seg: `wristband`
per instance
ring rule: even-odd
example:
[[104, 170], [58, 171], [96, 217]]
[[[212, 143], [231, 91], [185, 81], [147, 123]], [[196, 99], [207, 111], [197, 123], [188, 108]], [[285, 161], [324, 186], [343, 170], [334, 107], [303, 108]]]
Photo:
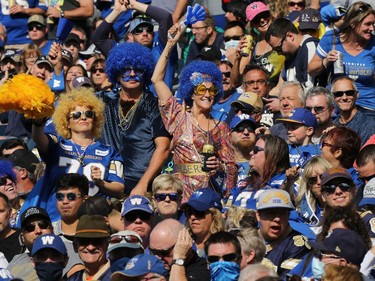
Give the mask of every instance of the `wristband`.
[[65, 17], [65, 14], [63, 10], [61, 10], [60, 13], [60, 17], [63, 18]]

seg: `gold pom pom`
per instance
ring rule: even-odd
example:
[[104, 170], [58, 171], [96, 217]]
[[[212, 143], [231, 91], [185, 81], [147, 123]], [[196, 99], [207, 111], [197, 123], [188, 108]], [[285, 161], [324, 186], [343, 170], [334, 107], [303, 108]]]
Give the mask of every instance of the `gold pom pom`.
[[4, 112], [12, 109], [24, 114], [26, 118], [36, 118], [34, 119], [49, 117], [53, 114], [54, 108], [54, 103], [55, 99], [54, 94], [46, 83], [39, 78], [26, 74], [19, 74], [8, 80], [0, 87], [0, 110]]

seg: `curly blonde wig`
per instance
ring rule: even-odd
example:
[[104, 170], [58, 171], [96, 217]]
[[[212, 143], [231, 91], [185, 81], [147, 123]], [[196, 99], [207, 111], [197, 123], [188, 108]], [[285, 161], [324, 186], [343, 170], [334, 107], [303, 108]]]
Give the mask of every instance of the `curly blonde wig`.
[[58, 101], [58, 104], [54, 113], [52, 117], [57, 133], [64, 138], [69, 139], [71, 138], [71, 131], [69, 127], [69, 117], [71, 112], [75, 110], [76, 106], [83, 106], [87, 107], [95, 112], [95, 117], [93, 121], [93, 136], [96, 138], [100, 138], [105, 120], [104, 113], [104, 105], [103, 101], [96, 97], [93, 90], [85, 87], [79, 87], [81, 88], [73, 89], [68, 92], [61, 95]]

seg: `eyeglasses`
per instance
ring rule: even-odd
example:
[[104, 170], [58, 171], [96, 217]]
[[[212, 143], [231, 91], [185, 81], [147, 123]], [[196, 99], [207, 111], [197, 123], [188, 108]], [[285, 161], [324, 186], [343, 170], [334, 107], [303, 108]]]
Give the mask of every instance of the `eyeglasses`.
[[237, 260], [239, 256], [235, 253], [229, 253], [231, 254], [226, 254], [222, 256], [210, 255], [206, 257], [208, 263], [212, 263], [220, 261], [221, 259], [225, 261], [232, 262]]
[[241, 40], [242, 36], [224, 36], [224, 42], [228, 42], [232, 40]]
[[253, 80], [245, 81], [242, 83], [246, 86], [254, 86], [252, 85], [257, 84], [264, 85], [267, 81], [264, 79], [260, 79], [258, 80]]
[[8, 180], [13, 181], [9, 178], [11, 177], [6, 176], [5, 177], [1, 177], [0, 180], [0, 186], [6, 185]]
[[56, 197], [57, 201], [62, 201], [66, 198], [65, 197], [70, 201], [75, 201], [77, 198], [81, 197], [81, 194], [77, 194], [72, 192], [65, 194], [58, 192], [57, 194], [56, 192]]
[[249, 125], [248, 126], [242, 125], [237, 127], [236, 127], [232, 130], [236, 132], [241, 132], [241, 133], [245, 131], [246, 128], [248, 132], [253, 132], [253, 128]]
[[321, 148], [325, 147], [325, 146], [329, 147], [333, 147], [333, 145], [329, 143], [328, 143], [325, 141], [324, 140], [321, 144]]
[[139, 211], [141, 212], [132, 211], [134, 212], [131, 212], [127, 213], [124, 217], [126, 221], [133, 222], [138, 218], [143, 221], [147, 221], [151, 219], [152, 214], [145, 212]]
[[122, 73], [122, 78], [126, 78], [126, 77], [130, 76], [132, 71], [134, 72], [135, 76], [142, 76], [144, 74], [144, 70], [138, 68], [128, 67], [126, 69], [125, 67], [123, 74]]
[[264, 148], [262, 148], [258, 146], [254, 146], [253, 151], [252, 149], [253, 153], [253, 154], [257, 154], [259, 152], [264, 151]]
[[266, 12], [268, 11], [264, 12], [263, 12], [259, 14], [251, 20], [251, 23], [255, 25], [259, 25], [262, 19], [266, 19], [270, 18], [270, 12]]
[[303, 2], [294, 2], [290, 1], [292, 2], [288, 2], [288, 6], [291, 7], [293, 7], [297, 5], [299, 7], [305, 7], [305, 3]]
[[207, 26], [203, 26], [201, 27], [191, 27], [191, 30], [194, 31], [194, 30], [198, 32], [203, 29], [209, 27]]
[[318, 182], [318, 178], [321, 179], [321, 175], [316, 175], [318, 176], [312, 176], [307, 179], [307, 183], [311, 185], [313, 185], [317, 183]]
[[98, 69], [94, 69], [90, 72], [94, 74], [98, 72], [101, 73], [105, 73], [105, 69], [103, 68], [96, 68]]
[[45, 220], [39, 220], [41, 221], [37, 221], [31, 222], [27, 224], [22, 227], [25, 231], [29, 233], [35, 231], [35, 228], [37, 224], [40, 229], [46, 229], [50, 227], [50, 222], [49, 222]]
[[226, 78], [230, 78], [231, 72], [222, 72], [222, 76], [223, 74]]
[[208, 91], [210, 96], [216, 96], [218, 93], [218, 88], [216, 86], [212, 85], [212, 86], [208, 88], [203, 84], [201, 84], [195, 87], [195, 91], [197, 95], [203, 95]]
[[346, 91], [337, 91], [333, 92], [333, 94], [336, 98], [341, 97], [345, 94], [347, 96], [353, 96], [358, 92], [354, 90], [348, 90]]
[[168, 197], [171, 201], [175, 201], [179, 200], [180, 196], [178, 193], [156, 193], [158, 194], [154, 194], [156, 195], [154, 196], [156, 200], [160, 202], [161, 201], [166, 201], [164, 200]]
[[360, 177], [358, 178], [364, 182], [367, 182], [374, 178], [375, 176], [375, 174], [372, 174], [372, 175], [365, 177]]
[[142, 34], [145, 30], [148, 34], [152, 34], [153, 32], [153, 27], [147, 26], [139, 26], [135, 28], [131, 33], [137, 35], [139, 35]]
[[113, 244], [117, 244], [123, 241], [124, 241], [128, 243], [136, 244], [137, 243], [141, 243], [141, 242], [137, 236], [133, 235], [112, 235], [110, 238], [110, 243]]
[[40, 31], [44, 29], [46, 28], [42, 25], [40, 24], [32, 24], [27, 26], [28, 31], [32, 31], [35, 27], [38, 31]]
[[319, 114], [329, 109], [327, 108], [329, 107], [325, 108], [322, 106], [316, 106], [314, 107], [306, 106], [305, 109], [310, 111], [311, 113], [313, 109], [317, 115], [318, 114]]
[[160, 249], [162, 250], [157, 249], [153, 249], [149, 247], [149, 249], [150, 253], [156, 256], [163, 257], [169, 256], [171, 253], [174, 247], [174, 245], [169, 248], [167, 249]]
[[184, 211], [186, 218], [190, 218], [193, 214], [196, 219], [201, 219], [205, 217], [208, 213], [211, 213], [207, 210], [208, 211], [201, 211], [195, 210], [195, 209], [190, 207], [186, 207]]
[[329, 194], [333, 194], [335, 192], [336, 188], [337, 187], [338, 187], [342, 190], [340, 191], [347, 192], [350, 188], [354, 187], [352, 185], [348, 183], [342, 182], [343, 183], [327, 185], [323, 185], [321, 188], [321, 191]]
[[90, 118], [91, 119], [95, 117], [95, 114], [93, 110], [87, 110], [85, 111], [81, 111], [83, 112], [77, 111], [75, 111], [70, 113], [70, 117], [74, 120], [77, 120], [81, 118], [82, 114], [84, 114], [86, 118]]
[[286, 33], [281, 40], [278, 46], [274, 47], [273, 46], [273, 50], [277, 52], [277, 53], [281, 53], [282, 51], [282, 47], [287, 35]]

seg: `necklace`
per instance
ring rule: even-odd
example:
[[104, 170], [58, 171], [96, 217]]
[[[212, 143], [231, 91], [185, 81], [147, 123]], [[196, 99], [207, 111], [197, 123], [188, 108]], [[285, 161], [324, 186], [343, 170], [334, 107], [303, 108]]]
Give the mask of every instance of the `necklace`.
[[143, 93], [129, 110], [126, 115], [127, 116], [124, 116], [123, 109], [121, 105], [121, 103], [120, 101], [118, 107], [119, 117], [119, 122], [118, 126], [123, 130], [128, 130], [131, 124], [136, 111], [139, 104], [143, 96]]
[[81, 166], [84, 167], [86, 164], [84, 162], [85, 155], [88, 147], [92, 144], [94, 143], [95, 139], [93, 139], [91, 143], [88, 146], [84, 147], [81, 146], [80, 149], [83, 150], [83, 153], [79, 153], [79, 151], [76, 145], [72, 139], [71, 140], [71, 141], [76, 151], [77, 155], [77, 159]]

